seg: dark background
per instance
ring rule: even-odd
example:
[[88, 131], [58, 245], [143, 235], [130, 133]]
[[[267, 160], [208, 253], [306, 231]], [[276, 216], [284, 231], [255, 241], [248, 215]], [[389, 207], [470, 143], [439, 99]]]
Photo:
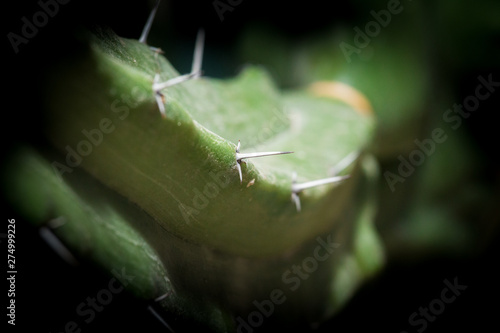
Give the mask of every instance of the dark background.
[[[443, 280], [458, 277], [459, 283], [469, 286], [425, 331], [430, 332], [444, 332], [461, 330], [484, 331], [497, 327], [500, 276], [497, 272], [499, 248], [498, 235], [479, 255], [468, 258], [438, 258], [412, 263], [393, 262], [375, 279], [367, 283], [338, 315], [318, 329], [322, 332], [380, 331], [391, 332], [417, 332], [408, 322], [409, 315], [439, 296], [444, 287]], [[16, 329], [29, 328], [47, 332], [62, 332], [67, 321], [78, 320], [83, 332], [118, 331], [139, 327], [141, 331], [160, 332], [168, 331], [147, 310], [148, 304], [124, 292], [117, 295], [91, 324], [84, 324], [75, 312], [77, 305], [107, 286], [110, 277], [83, 260], [78, 267], [70, 266], [58, 257], [39, 236], [38, 231], [23, 221], [22, 215], [4, 206], [2, 212], [2, 219], [16, 218], [16, 261], [18, 273], [16, 283]], [[296, 2], [272, 2], [243, 0], [233, 11], [225, 13], [225, 20], [221, 22], [210, 1], [162, 2], [149, 39], [151, 45], [160, 44], [175, 67], [182, 73], [188, 71], [194, 39], [199, 27], [204, 27], [206, 32], [205, 62], [218, 65], [206, 67], [206, 76], [230, 77], [236, 74], [241, 65], [234, 56], [234, 46], [243, 28], [251, 22], [260, 22], [274, 26], [291, 36], [301, 36], [330, 27], [332, 23], [350, 22], [359, 12], [349, 1], [323, 3], [318, 1]], [[92, 1], [73, 0], [59, 7], [59, 12], [25, 45], [21, 45], [19, 53], [15, 55], [6, 37], [2, 56], [7, 89], [4, 93], [3, 148], [2, 159], [19, 143], [44, 144], [38, 126], [41, 120], [39, 84], [41, 75], [55, 62], [62, 61], [70, 54], [78, 51], [72, 42], [72, 34], [83, 27], [99, 24], [111, 27], [118, 35], [129, 38], [138, 38], [154, 1]], [[498, 183], [500, 172], [494, 160], [498, 147], [497, 115], [476, 112], [465, 124], [478, 150], [483, 151], [488, 162], [484, 177]], [[478, 74], [499, 73], [498, 64], [486, 63], [459, 68], [453, 73], [454, 91], [459, 101], [476, 87]], [[23, 16], [31, 17], [40, 8], [34, 0], [3, 4], [4, 37], [11, 31], [19, 33]], [[488, 101], [488, 109], [498, 111], [498, 94]], [[179, 332], [184, 331], [183, 326], [167, 316], [167, 321]], [[2, 252], [6, 254], [6, 239], [0, 238]], [[488, 50], [478, 49], [479, 57]], [[0, 232], [6, 232], [5, 223]], [[2, 325], [6, 319], [2, 314]]]

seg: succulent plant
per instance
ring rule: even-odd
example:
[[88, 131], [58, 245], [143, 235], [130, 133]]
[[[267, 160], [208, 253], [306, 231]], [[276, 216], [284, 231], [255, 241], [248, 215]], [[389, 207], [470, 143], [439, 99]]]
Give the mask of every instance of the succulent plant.
[[[135, 279], [126, 287], [143, 299], [159, 299], [162, 308], [184, 319], [200, 323], [215, 331], [232, 331], [236, 328], [278, 324], [307, 326], [324, 320], [340, 308], [363, 280], [377, 271], [384, 262], [383, 250], [372, 225], [375, 209], [374, 191], [378, 166], [367, 150], [374, 130], [374, 116], [359, 111], [347, 101], [321, 97], [307, 91], [279, 92], [263, 69], [249, 66], [234, 79], [222, 80], [202, 77], [177, 84], [158, 84], [172, 79], [177, 83], [179, 75], [160, 52], [139, 41], [121, 38], [106, 29], [97, 29], [82, 38], [86, 51], [55, 71], [47, 86], [46, 134], [55, 149], [40, 153], [25, 148], [11, 159], [8, 184], [19, 191], [11, 193], [19, 210], [27, 212], [32, 223], [40, 224], [56, 218], [66, 222], [53, 231], [73, 251], [98, 263], [110, 272], [124, 267]], [[264, 151], [294, 150], [291, 154], [250, 159]]]
[[[76, 256], [97, 264], [112, 275], [121, 272], [131, 279], [122, 284], [139, 298], [153, 302], [185, 326], [194, 323], [208, 332], [249, 332], [279, 327], [310, 328], [338, 313], [364, 281], [376, 275], [390, 258], [443, 249], [462, 252], [465, 244], [478, 241], [470, 235], [470, 226], [453, 219], [457, 205], [472, 205], [458, 184], [469, 173], [471, 151], [458, 155], [453, 147], [464, 145], [457, 132], [449, 132], [449, 145], [442, 154], [431, 157], [435, 163], [423, 165], [396, 195], [388, 191], [384, 171], [398, 169], [398, 155], [407, 154], [415, 148], [414, 140], [438, 124], [429, 111], [447, 107], [447, 95], [431, 96], [432, 72], [424, 52], [416, 54], [414, 44], [425, 45], [411, 21], [403, 32], [386, 32], [372, 41], [371, 47], [381, 51], [368, 61], [362, 57], [347, 66], [338, 43], [354, 39], [352, 33], [342, 29], [302, 44], [282, 42], [287, 39], [254, 29], [241, 46], [247, 62], [260, 62], [266, 66], [248, 65], [235, 78], [219, 79], [202, 76], [202, 32], [198, 34], [191, 73], [180, 75], [160, 50], [146, 44], [153, 13], [139, 40], [123, 38], [103, 26], [76, 36], [81, 51], [51, 69], [45, 80], [43, 130], [50, 147], [21, 147], [9, 155], [2, 177], [11, 204], [31, 223], [55, 234]], [[449, 156], [462, 161], [461, 166], [443, 176]], [[441, 195], [457, 192], [453, 202], [442, 211]], [[414, 37], [409, 44], [401, 40], [410, 34]], [[267, 46], [255, 48], [256, 41]]]
[[[475, 215], [492, 203], [488, 191], [474, 177], [482, 160], [469, 143], [469, 134], [463, 128], [453, 129], [443, 119], [443, 114], [457, 102], [450, 89], [452, 84], [446, 74], [449, 63], [430, 55], [450, 52], [445, 43], [436, 45], [421, 23], [429, 8], [421, 3], [403, 4], [404, 12], [384, 18], [388, 23], [384, 24], [377, 17], [390, 2], [374, 1], [359, 5], [359, 12], [368, 14], [356, 20], [296, 39], [270, 27], [256, 25], [248, 27], [239, 43], [239, 57], [242, 62], [257, 64], [268, 68], [278, 86], [287, 89], [306, 87], [321, 95], [343, 97], [359, 94], [368, 100], [377, 121], [370, 149], [380, 166], [377, 219], [376, 224], [390, 259], [421, 258], [438, 253], [457, 254], [480, 248], [483, 240], [495, 223], [489, 219], [470, 219], [468, 215]], [[444, 131], [445, 143], [434, 144], [433, 149], [416, 165], [409, 161], [410, 155], [421, 152], [421, 142], [429, 140], [436, 129]], [[437, 6], [446, 18], [453, 12], [448, 1], [443, 1]], [[375, 34], [365, 32], [370, 21], [379, 27]], [[448, 23], [432, 26], [437, 31], [449, 28]], [[467, 31], [483, 27], [484, 23], [467, 26]], [[409, 172], [402, 174], [398, 171], [407, 167]], [[487, 39], [491, 33], [487, 31], [481, 38]], [[447, 163], [455, 160], [452, 171]], [[476, 195], [466, 194], [473, 187]], [[398, 19], [397, 30], [391, 22]], [[452, 49], [462, 47], [458, 42]]]

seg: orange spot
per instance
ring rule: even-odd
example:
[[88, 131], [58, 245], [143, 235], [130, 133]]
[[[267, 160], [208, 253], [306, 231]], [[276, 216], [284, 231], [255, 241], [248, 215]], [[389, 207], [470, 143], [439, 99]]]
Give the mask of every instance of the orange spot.
[[345, 103], [363, 115], [373, 115], [373, 109], [370, 103], [364, 94], [351, 86], [341, 82], [335, 81], [319, 81], [310, 85], [308, 89], [313, 95], [320, 97], [326, 97], [341, 101]]

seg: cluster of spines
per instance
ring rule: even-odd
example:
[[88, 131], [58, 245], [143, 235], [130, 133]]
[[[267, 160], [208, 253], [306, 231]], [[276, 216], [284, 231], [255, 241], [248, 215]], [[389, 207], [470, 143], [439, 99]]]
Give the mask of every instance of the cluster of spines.
[[[200, 77], [202, 73], [202, 62], [204, 46], [204, 29], [199, 29], [195, 44], [192, 66], [190, 73], [175, 77], [160, 83], [160, 74], [157, 73], [153, 81], [152, 87], [158, 107], [162, 117], [166, 117], [164, 102], [164, 96], [161, 91], [172, 86], [192, 79], [196, 79]], [[344, 169], [349, 165], [358, 157], [358, 153], [355, 152], [348, 155], [329, 171], [332, 175], [330, 177], [301, 183], [296, 182], [297, 176], [295, 172], [292, 177], [291, 194], [291, 200], [296, 204], [297, 211], [301, 212], [301, 205], [299, 195], [303, 190], [328, 184], [337, 183], [349, 178], [349, 176], [338, 176], [338, 173]], [[239, 174], [240, 183], [242, 183], [242, 175], [241, 164], [245, 159], [261, 157], [288, 154], [294, 152], [288, 151], [240, 153], [240, 140], [238, 142], [235, 153], [236, 166]], [[155, 15], [159, 6], [160, 0], [158, 0], [150, 14], [138, 42], [146, 44], [147, 37], [149, 33]], [[161, 52], [160, 48], [150, 47], [155, 52]]]

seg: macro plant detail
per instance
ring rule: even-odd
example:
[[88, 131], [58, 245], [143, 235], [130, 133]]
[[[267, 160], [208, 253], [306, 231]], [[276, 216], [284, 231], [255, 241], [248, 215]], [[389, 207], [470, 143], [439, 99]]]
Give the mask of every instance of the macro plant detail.
[[[190, 70], [179, 72], [161, 47], [149, 45], [149, 36], [161, 1], [156, 2], [138, 39], [121, 37], [107, 26], [94, 26], [73, 37], [77, 52], [69, 52], [64, 61], [52, 63], [43, 76], [41, 129], [43, 144], [21, 144], [7, 157], [2, 181], [11, 206], [40, 231], [41, 237], [70, 265], [87, 260], [111, 275], [108, 285], [94, 294], [101, 295], [101, 305], [124, 290], [147, 302], [155, 316], [167, 315], [182, 327], [191, 325], [212, 332], [249, 332], [279, 328], [311, 329], [326, 322], [342, 310], [365, 283], [378, 275], [389, 261], [422, 257], [435, 253], [456, 254], [474, 246], [492, 225], [481, 220], [475, 226], [457, 217], [457, 211], [471, 211], [480, 200], [488, 207], [486, 191], [475, 197], [463, 196], [474, 156], [467, 148], [462, 156], [449, 152], [461, 142], [459, 130], [450, 131], [433, 114], [451, 114], [445, 94], [432, 94], [434, 72], [422, 52], [415, 52], [412, 44], [425, 45], [421, 32], [413, 30], [412, 2], [397, 10], [395, 1], [387, 1], [387, 9], [366, 12], [384, 28], [346, 58], [346, 42], [359, 40], [359, 29], [340, 29], [294, 43], [281, 34], [254, 27], [243, 33], [236, 52], [247, 65], [231, 78], [217, 78], [204, 74], [210, 63], [210, 31], [201, 26], [189, 47]], [[212, 6], [222, 25], [246, 9], [241, 3], [220, 1]], [[477, 76], [483, 93], [475, 99], [486, 102], [498, 86], [496, 74]], [[391, 26], [404, 15], [411, 17], [396, 34]], [[450, 154], [462, 162], [444, 174]], [[443, 205], [439, 199], [446, 193], [456, 205]], [[408, 155], [414, 169], [403, 162]], [[88, 303], [77, 303], [80, 310]]]

